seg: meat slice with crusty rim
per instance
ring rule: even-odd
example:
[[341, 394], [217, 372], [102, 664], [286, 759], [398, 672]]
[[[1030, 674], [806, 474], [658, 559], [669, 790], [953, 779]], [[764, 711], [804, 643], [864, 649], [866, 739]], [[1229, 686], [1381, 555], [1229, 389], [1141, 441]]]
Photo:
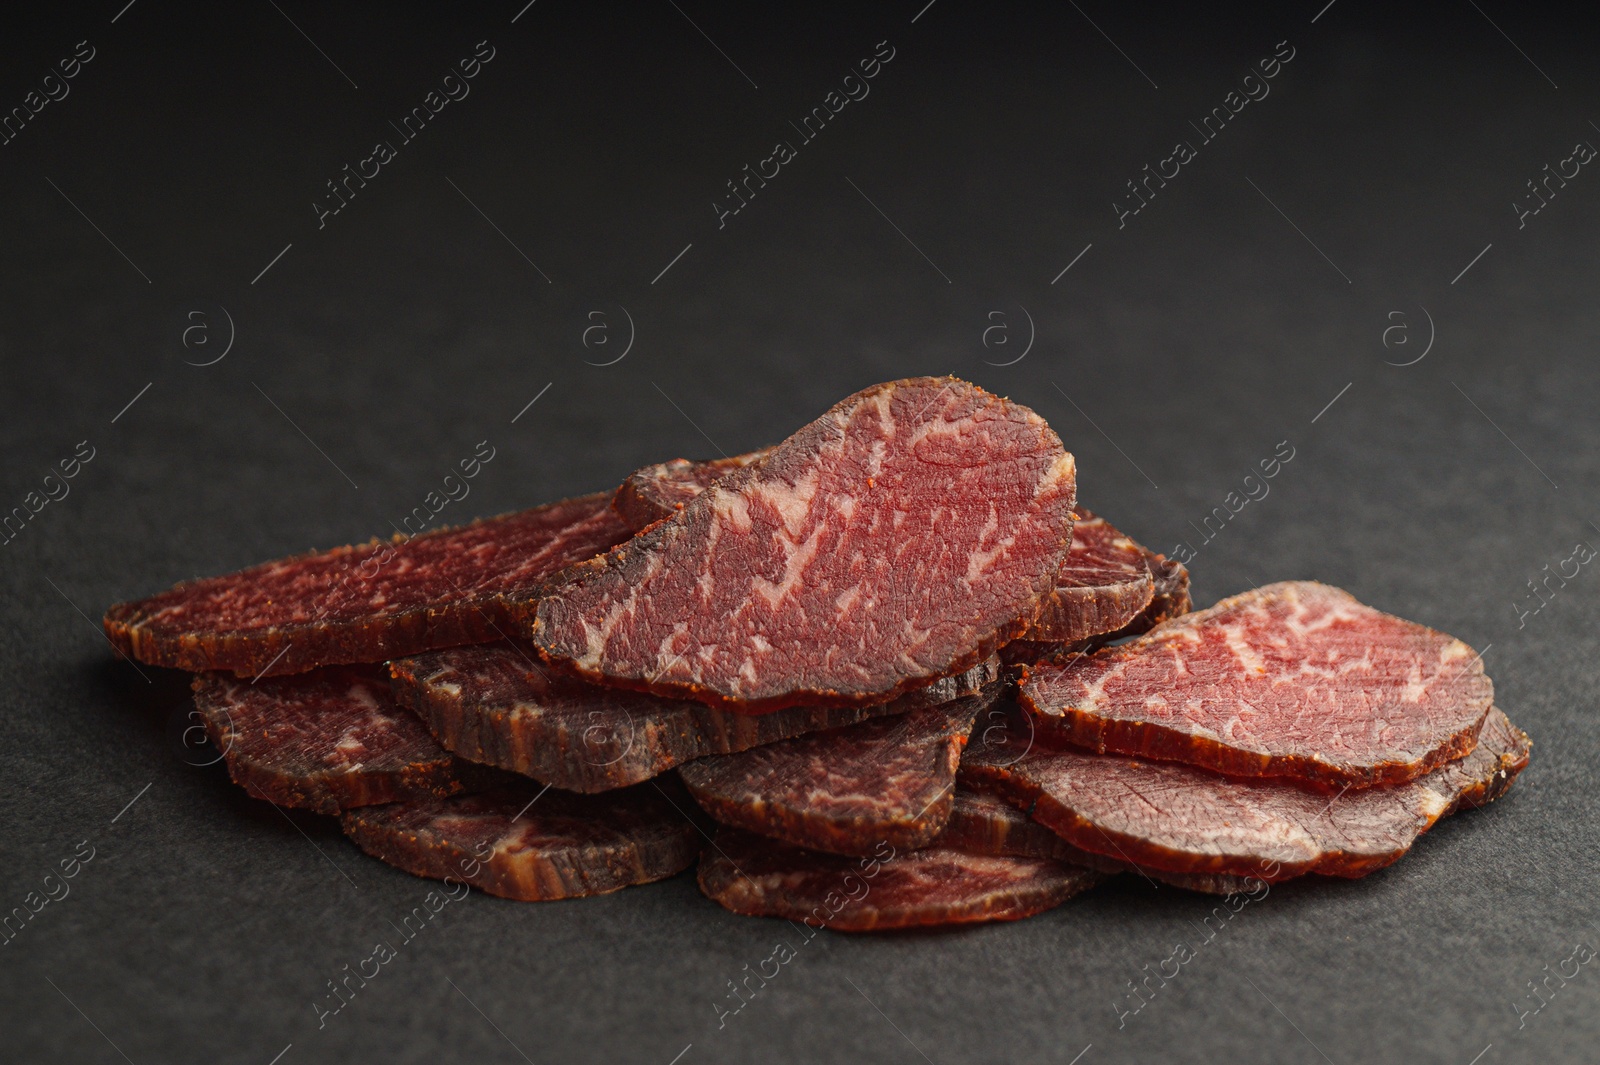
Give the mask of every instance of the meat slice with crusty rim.
[[1128, 862], [1078, 848], [1001, 797], [962, 782], [958, 776], [950, 820], [934, 844], [979, 854], [1053, 859], [1107, 874], [1136, 873], [1148, 879], [1203, 893], [1225, 895], [1258, 891], [1261, 880], [1224, 874], [1182, 874], [1138, 867]]
[[1076, 514], [1069, 553], [1056, 575], [1054, 589], [1042, 602], [1041, 611], [1021, 638], [1032, 641], [1074, 642], [1111, 632], [1132, 623], [1150, 603], [1154, 593], [1154, 583], [1144, 548], [1102, 518], [1080, 507]]
[[901, 849], [928, 845], [943, 829], [950, 813], [956, 772], [975, 718], [996, 697], [993, 691], [933, 707], [806, 735], [738, 753], [701, 759], [680, 767], [679, 774], [697, 802], [717, 821], [814, 849], [851, 855], [871, 854], [882, 841]]
[[809, 850], [740, 830], [723, 827], [702, 857], [697, 877], [703, 893], [726, 908], [742, 915], [780, 917], [816, 928], [861, 932], [1027, 918], [1052, 908], [1101, 881], [1101, 874], [1049, 859], [976, 854], [944, 845], [906, 851], [887, 845], [866, 857], [850, 857]]
[[[1078, 506], [1069, 551], [1057, 573], [1054, 590], [1041, 601], [1039, 612], [1020, 639], [1006, 645], [1007, 662], [1033, 661], [1063, 644], [1132, 635], [1189, 609], [1187, 572], [1182, 565], [1139, 545], [1102, 518]], [[687, 502], [731, 472], [764, 458], [771, 448], [722, 459], [698, 462], [682, 459], [645, 467], [628, 476], [612, 504], [636, 531], [671, 516]]]
[[104, 615], [104, 628], [116, 649], [145, 663], [195, 671], [226, 670], [250, 677], [298, 673], [325, 665], [374, 662], [436, 648], [499, 639], [506, 624], [498, 607], [500, 596], [515, 595], [526, 602], [546, 579], [566, 566], [592, 557], [627, 539], [631, 532], [611, 508], [609, 495], [596, 493], [453, 528], [290, 557], [226, 575], [184, 582], [154, 597], [115, 605]]
[[1279, 780], [1231, 778], [1189, 766], [1055, 748], [1019, 729], [1014, 734], [1023, 742], [974, 745], [963, 760], [961, 778], [1007, 798], [1076, 847], [1146, 868], [1192, 874], [1226, 874], [1275, 881], [1309, 873], [1359, 878], [1396, 861], [1440, 818], [1459, 809], [1484, 806], [1504, 793], [1527, 763], [1532, 742], [1497, 709], [1492, 709], [1473, 752], [1412, 782], [1325, 794]]
[[834, 728], [971, 695], [999, 679], [999, 659], [992, 658], [965, 673], [946, 678], [887, 703], [866, 707], [793, 707], [760, 716], [719, 712], [701, 703], [600, 686], [541, 668], [530, 650], [507, 643], [441, 650], [389, 663], [396, 698], [417, 713], [445, 747], [464, 758], [521, 773], [570, 791], [593, 792], [634, 784], [697, 758], [741, 751], [823, 729]]
[[1046, 733], [1094, 750], [1183, 762], [1238, 776], [1290, 777], [1329, 789], [1404, 783], [1470, 751], [1492, 702], [1493, 689], [1477, 655], [1461, 640], [1365, 606], [1344, 591], [1312, 581], [1271, 584], [1224, 600], [1210, 608], [1169, 620], [1130, 642], [1085, 656], [1060, 655], [1025, 668], [1019, 699]]
[[293, 677], [263, 679], [254, 684], [222, 673], [201, 674], [193, 680], [194, 699], [209, 738], [225, 758], [231, 778], [253, 796], [281, 805], [334, 814], [346, 808], [391, 802], [419, 795], [448, 796], [489, 774], [462, 762], [440, 747], [416, 716], [396, 703], [380, 667], [329, 667]]
[[641, 468], [626, 478], [613, 497], [612, 505], [618, 514], [635, 532], [672, 515], [705, 489], [728, 474], [762, 459], [772, 449], [766, 449], [713, 460], [694, 461], [681, 458]]
[[763, 712], [794, 705], [871, 705], [974, 666], [1021, 632], [1034, 617], [1069, 546], [1074, 498], [1074, 463], [1055, 434], [1036, 413], [954, 378], [917, 378], [874, 386], [848, 398], [751, 465], [730, 473], [666, 519], [604, 556], [576, 566], [523, 610], [528, 635], [546, 657], [596, 681], [744, 712]]
[[592, 796], [524, 785], [448, 798], [420, 799], [347, 811], [340, 820], [345, 833], [364, 851], [416, 876], [465, 882], [488, 893], [521, 901], [542, 901], [601, 894], [669, 877], [693, 865], [700, 848], [699, 830], [652, 784]]

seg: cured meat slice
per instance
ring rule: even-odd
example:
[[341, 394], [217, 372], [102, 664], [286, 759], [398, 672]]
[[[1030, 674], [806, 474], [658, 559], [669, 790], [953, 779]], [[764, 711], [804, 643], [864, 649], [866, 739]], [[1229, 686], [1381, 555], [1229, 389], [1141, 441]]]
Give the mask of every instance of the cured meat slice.
[[1078, 848], [1004, 799], [961, 783], [958, 779], [950, 821], [934, 845], [952, 847], [972, 853], [1052, 859], [1109, 874], [1128, 872], [1194, 891], [1223, 895], [1257, 891], [1261, 882], [1255, 878], [1216, 874], [1187, 874], [1140, 868], [1127, 862]]
[[[1042, 600], [1039, 614], [1019, 640], [1008, 645], [1008, 661], [1031, 661], [1060, 644], [1135, 634], [1189, 609], [1187, 572], [1183, 566], [1141, 546], [1100, 517], [1078, 507], [1069, 552], [1058, 571], [1054, 591]], [[771, 448], [723, 459], [701, 462], [679, 459], [638, 470], [620, 488], [612, 505], [636, 531], [673, 514], [691, 499], [730, 472], [764, 458]], [[1159, 602], [1153, 601], [1158, 587], [1163, 591]]]
[[795, 919], [812, 928], [827, 927], [842, 931], [871, 931], [1025, 918], [1052, 908], [1097, 883], [1102, 877], [1086, 869], [1046, 859], [975, 854], [944, 845], [904, 851], [887, 846], [868, 857], [856, 858], [808, 850], [747, 832], [723, 828], [703, 855], [697, 876], [703, 893], [734, 913]]
[[520, 786], [443, 799], [420, 799], [347, 811], [340, 819], [345, 832], [363, 851], [421, 877], [462, 881], [499, 896], [528, 902], [601, 894], [672, 876], [694, 864], [700, 847], [698, 831], [655, 787], [647, 786], [591, 796]]
[[545, 655], [592, 679], [747, 713], [795, 705], [870, 705], [974, 666], [1019, 633], [1035, 612], [1068, 548], [1074, 497], [1074, 464], [1053, 431], [1033, 412], [954, 378], [918, 378], [873, 386], [841, 402], [755, 463], [730, 473], [665, 520], [603, 557], [573, 567], [568, 578], [524, 609], [530, 637]]
[[636, 532], [675, 513], [696, 496], [727, 474], [760, 460], [772, 449], [765, 449], [710, 461], [694, 461], [681, 458], [641, 468], [629, 476], [615, 494], [612, 505], [620, 517]]
[[1102, 518], [1079, 507], [1073, 527], [1069, 553], [1056, 574], [1054, 591], [1042, 601], [1042, 610], [1021, 638], [1032, 641], [1073, 642], [1112, 632], [1132, 623], [1150, 605], [1154, 592], [1154, 581], [1146, 559], [1148, 552]]
[[962, 767], [962, 778], [998, 793], [1077, 847], [1147, 868], [1186, 873], [1221, 873], [1272, 881], [1312, 872], [1348, 877], [1361, 877], [1398, 859], [1439, 818], [1461, 808], [1483, 806], [1505, 792], [1528, 760], [1531, 742], [1496, 709], [1491, 711], [1473, 752], [1414, 781], [1328, 795], [1278, 781], [1229, 778], [1189, 766], [1050, 748], [1036, 742], [1021, 753], [999, 743], [970, 749]]
[[1026, 668], [1019, 700], [1036, 714], [1041, 731], [1095, 750], [1186, 762], [1237, 776], [1293, 777], [1331, 788], [1405, 782], [1470, 751], [1492, 701], [1492, 685], [1477, 655], [1462, 641], [1365, 606], [1344, 591], [1314, 582], [1286, 582], [1258, 588], [1163, 623], [1140, 638], [1087, 656], [1058, 656]]
[[463, 774], [471, 778], [474, 770], [441, 748], [418, 719], [393, 701], [385, 678], [377, 668], [333, 667], [294, 677], [264, 679], [254, 684], [220, 673], [201, 674], [193, 680], [194, 699], [212, 743], [222, 752], [233, 780], [253, 796], [281, 805], [334, 814], [345, 808], [385, 803], [420, 795], [450, 795], [463, 790]]
[[489, 641], [501, 637], [498, 596], [513, 594], [526, 600], [545, 579], [564, 567], [603, 552], [631, 535], [603, 493], [564, 501], [459, 527], [292, 557], [222, 576], [186, 582], [151, 598], [112, 606], [102, 624], [117, 649], [145, 663], [194, 671], [227, 670], [249, 677], [296, 673], [324, 665], [371, 662], [445, 646]]
[[817, 730], [845, 726], [877, 716], [895, 714], [973, 694], [999, 678], [998, 659], [878, 706], [833, 708], [793, 707], [763, 715], [726, 714], [699, 703], [600, 686], [540, 669], [527, 650], [503, 643], [444, 650], [389, 663], [397, 699], [417, 712], [444, 746], [465, 758], [512, 770], [571, 791], [596, 792], [640, 782], [675, 766], [704, 756], [737, 752]]
[[994, 700], [993, 692], [901, 715], [806, 735], [735, 754], [702, 759], [680, 767], [679, 773], [696, 801], [717, 821], [815, 849], [850, 855], [872, 854], [882, 842], [897, 848], [915, 848], [931, 842], [943, 829], [950, 813], [956, 770], [977, 714]]

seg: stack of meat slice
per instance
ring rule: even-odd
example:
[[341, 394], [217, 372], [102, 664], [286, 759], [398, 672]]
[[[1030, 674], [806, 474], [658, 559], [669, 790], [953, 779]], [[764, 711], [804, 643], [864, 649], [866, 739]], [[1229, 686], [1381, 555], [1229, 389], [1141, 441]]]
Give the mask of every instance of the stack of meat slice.
[[1158, 626], [1138, 639], [1088, 655], [1057, 654], [1024, 668], [1019, 689], [1021, 708], [964, 759], [960, 779], [989, 810], [996, 850], [1037, 854], [1040, 835], [1032, 825], [1012, 829], [994, 803], [1001, 799], [1049, 830], [1083, 863], [1105, 870], [1126, 869], [1200, 890], [1233, 891], [1245, 880], [1273, 882], [1311, 873], [1357, 878], [1394, 862], [1441, 816], [1497, 799], [1527, 763], [1531, 741], [1497, 709], [1479, 657], [1457, 639], [1366, 607], [1343, 591], [1313, 582], [1289, 582], [1258, 588]]
[[1392, 860], [1439, 815], [1495, 797], [1526, 761], [1527, 739], [1490, 706], [1489, 682], [1464, 644], [1373, 611], [1322, 585], [1276, 585], [1189, 615], [1188, 572], [1076, 505], [1074, 460], [1036, 413], [954, 378], [917, 378], [865, 388], [773, 448], [709, 462], [672, 461], [638, 470], [617, 489], [443, 531], [285, 559], [111, 608], [104, 625], [117, 648], [143, 661], [195, 671], [195, 702], [235, 781], [262, 800], [334, 815], [360, 848], [418, 876], [450, 877], [509, 898], [540, 901], [606, 892], [698, 868], [702, 891], [729, 909], [853, 931], [1027, 917], [1123, 870], [1209, 892], [1315, 871], [1357, 875]]

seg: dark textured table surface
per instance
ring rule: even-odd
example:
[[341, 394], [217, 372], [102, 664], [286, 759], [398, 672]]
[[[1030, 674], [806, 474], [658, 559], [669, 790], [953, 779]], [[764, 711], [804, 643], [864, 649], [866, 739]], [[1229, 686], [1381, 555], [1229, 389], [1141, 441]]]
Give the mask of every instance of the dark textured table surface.
[[[1600, 539], [1595, 229], [1600, 217], [1594, 19], [1483, 0], [1395, 11], [1353, 0], [1186, 12], [1097, 3], [1005, 10], [947, 0], [844, 9], [501, 2], [464, 11], [328, 10], [290, 0], [188, 12], [154, 0], [107, 0], [13, 27], [0, 44], [6, 143], [0, 149], [2, 509], [38, 510], [0, 546], [0, 907], [25, 907], [64, 860], [77, 872], [0, 946], [0, 1059], [23, 1062], [597, 1061], [654, 1064], [742, 1061], [1496, 1063], [1595, 1060], [1600, 975], [1577, 948], [1596, 946], [1597, 572], [1581, 560]], [[484, 440], [495, 456], [446, 517], [458, 520], [606, 487], [651, 460], [742, 451], [781, 437], [861, 385], [916, 373], [957, 373], [1037, 408], [1078, 456], [1082, 498], [1155, 549], [1188, 548], [1199, 603], [1278, 578], [1319, 578], [1482, 649], [1501, 706], [1535, 738], [1535, 760], [1506, 800], [1439, 825], [1401, 863], [1364, 880], [1287, 883], [1205, 935], [1213, 900], [1127, 878], [1025, 922], [915, 935], [798, 937], [787, 923], [734, 917], [698, 895], [691, 876], [590, 900], [527, 906], [475, 895], [447, 907], [338, 1013], [317, 1022], [332, 980], [366, 957], [432, 886], [364, 857], [326, 820], [250, 800], [186, 743], [187, 678], [115, 659], [97, 625], [106, 606], [192, 576], [387, 532]], [[1258, 461], [1292, 448], [1266, 496], [1202, 530]], [[787, 940], [797, 955], [735, 1014], [728, 987]], [[1196, 956], [1134, 1013], [1129, 989], [1182, 941]]]

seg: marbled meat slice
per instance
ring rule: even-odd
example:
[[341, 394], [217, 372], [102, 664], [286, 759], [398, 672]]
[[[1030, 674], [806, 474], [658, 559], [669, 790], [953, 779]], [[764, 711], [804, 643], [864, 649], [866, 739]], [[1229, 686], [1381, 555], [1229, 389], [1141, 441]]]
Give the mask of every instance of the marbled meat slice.
[[416, 716], [395, 703], [380, 667], [329, 667], [293, 677], [263, 679], [254, 684], [222, 673], [203, 673], [193, 680], [194, 699], [210, 740], [224, 756], [232, 779], [255, 798], [332, 815], [346, 808], [385, 803], [420, 795], [448, 796], [463, 790], [463, 779], [484, 775], [443, 750]]
[[763, 715], [725, 713], [696, 702], [604, 687], [542, 669], [528, 650], [506, 643], [443, 650], [389, 663], [397, 699], [417, 712], [444, 746], [464, 758], [512, 770], [571, 791], [594, 792], [637, 783], [683, 763], [710, 755], [733, 753], [807, 733], [940, 703], [974, 693], [999, 679], [998, 658], [887, 703], [866, 707], [793, 707]]
[[955, 378], [919, 378], [876, 385], [848, 398], [773, 449], [762, 461], [730, 473], [675, 513], [605, 556], [579, 565], [525, 610], [528, 635], [547, 657], [597, 681], [744, 712], [762, 712], [793, 705], [870, 705], [974, 666], [1022, 631], [1049, 590], [1071, 539], [1074, 461], [1038, 414]]
[[1405, 782], [1470, 751], [1492, 702], [1492, 685], [1473, 650], [1455, 638], [1365, 606], [1344, 591], [1314, 582], [1283, 582], [1236, 595], [1208, 609], [1172, 619], [1127, 643], [1086, 656], [1060, 655], [1026, 668], [1019, 700], [1036, 714], [1040, 729], [1078, 745], [1101, 751], [1179, 761], [1238, 776], [1291, 777], [1330, 789]]
[[[1189, 610], [1187, 572], [1183, 566], [1141, 546], [1100, 517], [1078, 507], [1069, 551], [1057, 574], [1053, 592], [1041, 601], [1040, 611], [1020, 639], [1007, 645], [1008, 661], [1031, 661], [1063, 643], [1076, 643], [1098, 637], [1109, 639], [1145, 631], [1164, 619]], [[771, 448], [723, 459], [698, 462], [682, 459], [647, 467], [633, 473], [618, 491], [612, 505], [636, 531], [671, 515], [706, 488], [732, 471], [764, 458]], [[1158, 587], [1163, 595], [1154, 601]]]
[[579, 795], [529, 784], [443, 799], [420, 799], [347, 811], [340, 819], [345, 832], [363, 851], [417, 876], [465, 882], [495, 895], [528, 902], [601, 894], [675, 875], [695, 863], [700, 847], [699, 830], [652, 785], [594, 795]]
[[810, 734], [734, 754], [709, 757], [680, 766], [679, 774], [697, 802], [717, 821], [810, 848], [844, 854], [865, 855], [884, 842], [898, 848], [916, 848], [931, 842], [943, 829], [950, 813], [956, 770], [977, 714], [994, 700], [991, 692], [904, 714]]
[[1155, 590], [1146, 550], [1097, 515], [1079, 507], [1073, 527], [1070, 551], [1056, 575], [1054, 590], [1042, 600], [1042, 610], [1021, 638], [1030, 641], [1074, 642], [1112, 632], [1133, 622], [1150, 603]]
[[729, 473], [760, 460], [772, 449], [765, 449], [715, 460], [695, 461], [680, 458], [641, 468], [627, 478], [613, 497], [612, 506], [623, 520], [636, 532], [673, 514], [711, 485]]
[[743, 915], [778, 917], [842, 931], [873, 931], [1025, 918], [1050, 909], [1099, 882], [1099, 873], [1048, 859], [983, 855], [941, 845], [908, 851], [886, 845], [867, 857], [850, 857], [808, 850], [740, 830], [723, 828], [703, 855], [697, 876], [703, 893], [729, 910]]
[[1531, 742], [1496, 709], [1492, 709], [1473, 752], [1412, 782], [1328, 794], [1274, 780], [1229, 778], [1194, 767], [1049, 747], [1037, 741], [1020, 751], [995, 743], [970, 749], [960, 770], [963, 779], [1001, 795], [1077, 847], [1147, 868], [1184, 873], [1238, 875], [1273, 882], [1310, 872], [1357, 878], [1394, 862], [1441, 817], [1461, 808], [1482, 806], [1503, 794], [1528, 760]]
[[185, 582], [148, 599], [115, 605], [104, 615], [104, 630], [119, 651], [151, 664], [195, 671], [226, 670], [250, 677], [296, 673], [325, 665], [373, 662], [435, 648], [498, 639], [503, 621], [497, 606], [499, 596], [513, 594], [526, 601], [546, 578], [569, 565], [592, 557], [627, 539], [631, 533], [612, 509], [605, 493], [563, 501], [454, 528], [292, 557], [222, 576]]
[[1053, 859], [1107, 874], [1129, 872], [1186, 889], [1211, 894], [1226, 895], [1258, 891], [1261, 882], [1255, 878], [1218, 874], [1185, 874], [1145, 868], [1079, 848], [1004, 799], [958, 780], [950, 821], [933, 844], [979, 854]]

